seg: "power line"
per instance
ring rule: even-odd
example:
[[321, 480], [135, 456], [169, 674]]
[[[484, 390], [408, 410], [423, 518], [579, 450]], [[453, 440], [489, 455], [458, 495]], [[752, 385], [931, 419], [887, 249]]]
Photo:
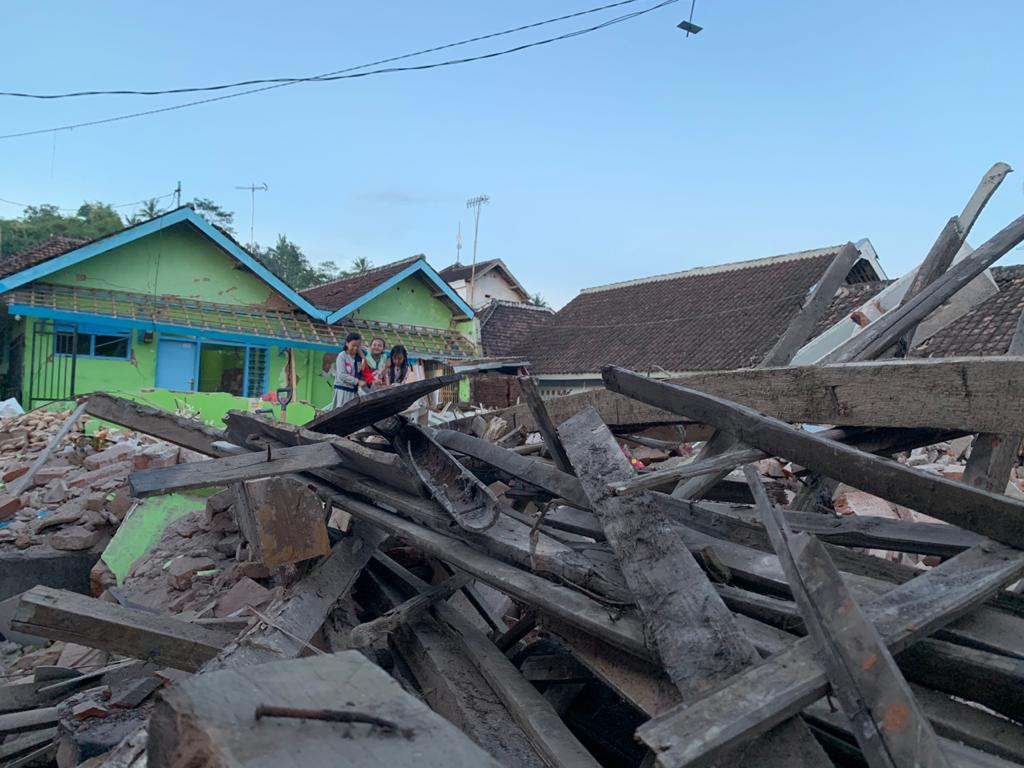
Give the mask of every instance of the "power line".
[[[675, 3], [680, 0], [664, 0], [653, 6], [616, 17], [596, 25], [554, 37], [480, 55], [414, 66], [381, 68], [364, 72], [355, 71], [376, 64], [366, 64], [339, 71], [339, 73], [275, 83], [257, 88], [175, 105], [89, 121], [0, 135], [0, 140], [16, 138], [100, 125], [173, 111], [306, 82], [327, 82], [400, 72], [419, 71], [458, 65], [491, 59], [587, 34], [646, 14]], [[422, 54], [418, 52], [383, 61], [392, 61]], [[429, 50], [438, 50], [463, 44], [459, 42]], [[638, 0], [625, 0], [619, 5]], [[491, 37], [507, 33], [494, 33]]]
[[133, 90], [129, 89], [80, 91], [55, 94], [45, 94], [22, 92], [0, 91], [0, 96], [47, 100], [52, 100], [91, 96], [125, 95], [152, 96], [217, 91], [258, 85], [275, 84], [284, 85], [323, 80], [337, 75], [448, 49], [516, 33], [634, 3], [640, 0], [621, 0], [617, 2], [586, 10], [471, 38], [425, 49], [356, 66], [312, 76], [279, 78], [253, 79], [215, 85], [156, 90]]
[[[152, 200], [161, 200], [175, 195], [175, 191], [161, 195], [132, 202], [109, 205], [108, 207], [115, 209], [141, 205]], [[40, 207], [47, 204], [40, 204], [24, 203], [4, 198], [0, 198], [0, 202], [25, 208], [32, 207]], [[71, 208], [53, 206], [57, 211], [75, 213], [81, 208]]]

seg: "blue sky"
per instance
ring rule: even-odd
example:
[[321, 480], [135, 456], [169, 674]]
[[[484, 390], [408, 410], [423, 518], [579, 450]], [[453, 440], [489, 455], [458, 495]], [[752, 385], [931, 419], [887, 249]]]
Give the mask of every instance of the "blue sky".
[[[180, 111], [102, 126], [0, 141], [0, 198], [75, 207], [84, 199], [118, 203], [163, 194], [182, 181], [185, 197], [207, 196], [236, 211], [240, 239], [248, 240], [249, 195], [235, 186], [266, 182], [270, 190], [257, 196], [256, 240], [268, 244], [284, 232], [314, 259], [345, 263], [363, 255], [377, 265], [422, 252], [439, 268], [454, 260], [456, 226], [462, 222], [465, 262], [473, 240], [466, 198], [485, 192], [492, 198], [481, 219], [479, 258], [502, 257], [527, 287], [560, 306], [586, 286], [870, 237], [891, 277], [919, 261], [948, 217], [959, 211], [983, 173], [998, 159], [1018, 168], [989, 205], [970, 239], [976, 245], [1024, 211], [1024, 107], [1020, 45], [1024, 6], [1020, 1], [835, 3], [698, 0], [694, 19], [705, 31], [688, 39], [674, 25], [690, 13], [685, 0], [624, 24], [538, 49], [460, 67], [289, 87]], [[5, 4], [0, 12], [2, 89], [46, 92], [98, 88], [163, 88], [252, 78], [314, 74], [597, 6], [600, 0], [329, 3], [230, 2], [193, 4], [67, 2]], [[0, 133], [43, 128], [188, 101], [173, 97], [100, 97], [47, 102], [0, 98]], [[478, 53], [575, 29], [622, 11], [609, 12], [455, 50], [458, 55]], [[18, 208], [0, 203], [2, 216], [17, 215]], [[1024, 260], [1018, 250], [1003, 262]]]

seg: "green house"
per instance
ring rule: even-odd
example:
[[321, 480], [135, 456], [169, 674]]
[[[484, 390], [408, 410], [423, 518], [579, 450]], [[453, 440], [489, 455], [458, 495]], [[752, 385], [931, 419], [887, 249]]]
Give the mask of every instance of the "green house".
[[0, 367], [5, 376], [7, 397], [16, 396], [26, 409], [100, 390], [149, 401], [165, 407], [193, 408], [206, 417], [216, 417], [229, 407], [252, 405], [287, 386], [295, 392], [288, 421], [302, 421], [331, 400], [331, 386], [324, 374], [350, 331], [384, 338], [388, 347], [402, 343], [430, 376], [476, 354], [473, 311], [421, 256], [364, 272], [300, 293], [288, 286], [235, 240], [186, 206], [90, 243], [56, 238], [0, 263], [0, 299], [5, 307], [3, 356]]

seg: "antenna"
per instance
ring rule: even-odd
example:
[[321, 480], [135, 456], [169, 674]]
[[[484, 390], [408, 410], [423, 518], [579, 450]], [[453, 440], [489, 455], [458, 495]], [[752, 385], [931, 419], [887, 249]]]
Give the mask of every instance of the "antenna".
[[236, 186], [236, 189], [243, 190], [249, 190], [251, 193], [251, 210], [250, 233], [250, 240], [249, 245], [250, 251], [255, 251], [254, 230], [255, 202], [255, 191], [268, 191], [268, 185], [264, 183], [260, 185], [252, 184], [248, 186]]
[[177, 183], [176, 189], [174, 190], [174, 194], [176, 199], [175, 206], [177, 208], [181, 206], [181, 194], [182, 190], [181, 183], [180, 179]]
[[474, 308], [475, 270], [477, 251], [477, 245], [480, 215], [481, 207], [489, 203], [489, 197], [485, 194], [480, 195], [469, 199], [466, 204], [467, 208], [475, 209], [475, 221], [473, 247], [473, 254], [468, 297], [469, 306]]
[[459, 221], [458, 226], [456, 240], [456, 264], [460, 264], [460, 257], [462, 245], [461, 228], [461, 221]]

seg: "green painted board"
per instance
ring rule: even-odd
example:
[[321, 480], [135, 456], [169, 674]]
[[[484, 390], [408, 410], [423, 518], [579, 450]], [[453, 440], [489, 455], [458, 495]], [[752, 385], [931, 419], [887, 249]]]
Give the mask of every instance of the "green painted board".
[[133, 563], [148, 552], [157, 542], [168, 525], [194, 511], [202, 510], [205, 506], [205, 494], [200, 493], [170, 494], [141, 500], [136, 508], [122, 523], [101, 556], [104, 562], [116, 576], [118, 585], [122, 584]]

